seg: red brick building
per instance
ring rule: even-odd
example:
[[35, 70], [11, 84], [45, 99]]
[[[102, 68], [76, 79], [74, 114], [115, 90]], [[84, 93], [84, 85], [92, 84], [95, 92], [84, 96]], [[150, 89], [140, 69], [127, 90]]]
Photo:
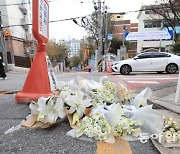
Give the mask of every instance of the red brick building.
[[[114, 22], [113, 33], [113, 37], [115, 37], [119, 39], [123, 40], [123, 34], [126, 32], [137, 32], [138, 30], [138, 23], [131, 23], [130, 20], [115, 20]], [[137, 49], [137, 41], [130, 41], [130, 49], [126, 52], [128, 53], [128, 57], [130, 58], [136, 55]]]

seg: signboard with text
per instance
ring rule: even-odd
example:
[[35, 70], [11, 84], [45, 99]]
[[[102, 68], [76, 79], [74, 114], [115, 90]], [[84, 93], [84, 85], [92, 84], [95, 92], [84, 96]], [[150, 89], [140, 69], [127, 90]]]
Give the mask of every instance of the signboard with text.
[[48, 42], [49, 32], [49, 9], [48, 0], [33, 0], [33, 26], [32, 24], [33, 32], [34, 36], [38, 41], [46, 43]]
[[125, 35], [125, 39], [128, 40], [152, 40], [167, 39], [172, 39], [172, 34], [173, 34], [171, 30], [167, 31], [169, 30], [163, 30], [161, 31], [152, 31], [136, 32], [126, 32]]
[[43, 0], [39, 0], [39, 9], [38, 13], [40, 14], [38, 14], [39, 22], [38, 20], [39, 28], [39, 34], [43, 35], [44, 37], [48, 38], [48, 7], [47, 3]]
[[58, 80], [57, 79], [54, 72], [53, 67], [50, 60], [48, 56], [46, 56], [46, 60], [48, 71], [48, 76], [49, 78], [51, 91], [53, 91], [57, 89]]

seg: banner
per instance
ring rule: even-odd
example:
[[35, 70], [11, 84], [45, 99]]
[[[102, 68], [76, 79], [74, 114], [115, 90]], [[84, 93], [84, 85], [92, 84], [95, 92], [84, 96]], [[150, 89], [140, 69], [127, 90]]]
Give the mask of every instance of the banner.
[[48, 69], [48, 74], [50, 83], [51, 91], [53, 91], [57, 89], [58, 87], [57, 88], [58, 84], [58, 81], [56, 77], [54, 72], [53, 67], [50, 60], [48, 56], [46, 56], [46, 61]]
[[137, 32], [129, 32], [125, 33], [125, 39], [128, 40], [153, 40], [166, 39], [170, 39], [172, 38], [172, 34], [174, 33], [170, 32], [173, 30], [169, 31], [153, 31]]

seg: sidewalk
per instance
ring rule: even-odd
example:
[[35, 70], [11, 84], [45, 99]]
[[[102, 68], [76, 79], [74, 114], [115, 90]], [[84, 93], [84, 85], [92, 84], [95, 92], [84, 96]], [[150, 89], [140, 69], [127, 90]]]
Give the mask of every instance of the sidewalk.
[[[153, 91], [153, 95], [150, 101], [156, 107], [162, 109], [162, 112], [167, 112], [166, 115], [173, 118], [178, 119], [179, 119], [180, 115], [180, 101], [179, 103], [175, 103], [175, 95], [177, 87], [177, 83], [170, 83], [164, 87], [158, 89], [154, 89]], [[175, 147], [171, 148], [164, 147], [159, 143], [155, 140], [151, 140], [154, 145], [161, 154], [171, 154], [169, 153], [175, 154], [179, 154], [180, 150], [180, 148], [179, 147]]]
[[158, 105], [163, 108], [175, 113], [180, 114], [180, 101], [179, 103], [175, 103], [175, 95], [177, 87], [177, 83], [172, 82], [174, 83], [170, 83], [164, 87], [158, 89], [154, 89], [153, 92], [151, 100], [154, 105]]
[[25, 73], [29, 72], [30, 68], [18, 67], [13, 67], [13, 70], [9, 71], [10, 72], [16, 73], [21, 72]]

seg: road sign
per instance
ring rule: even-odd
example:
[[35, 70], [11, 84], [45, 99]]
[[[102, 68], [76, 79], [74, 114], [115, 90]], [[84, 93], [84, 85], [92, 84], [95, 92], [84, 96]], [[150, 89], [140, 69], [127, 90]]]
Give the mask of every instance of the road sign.
[[46, 43], [48, 42], [49, 32], [49, 9], [48, 0], [33, 0], [33, 23], [32, 27], [33, 29], [33, 33], [35, 37], [38, 41]]
[[108, 40], [112, 40], [112, 34], [107, 34], [107, 38]]
[[43, 0], [39, 0], [39, 22], [38, 20], [39, 28], [39, 34], [43, 35], [44, 37], [48, 38], [48, 7], [47, 3]]
[[11, 35], [10, 31], [6, 28], [4, 32], [4, 36], [8, 37], [12, 36]]

